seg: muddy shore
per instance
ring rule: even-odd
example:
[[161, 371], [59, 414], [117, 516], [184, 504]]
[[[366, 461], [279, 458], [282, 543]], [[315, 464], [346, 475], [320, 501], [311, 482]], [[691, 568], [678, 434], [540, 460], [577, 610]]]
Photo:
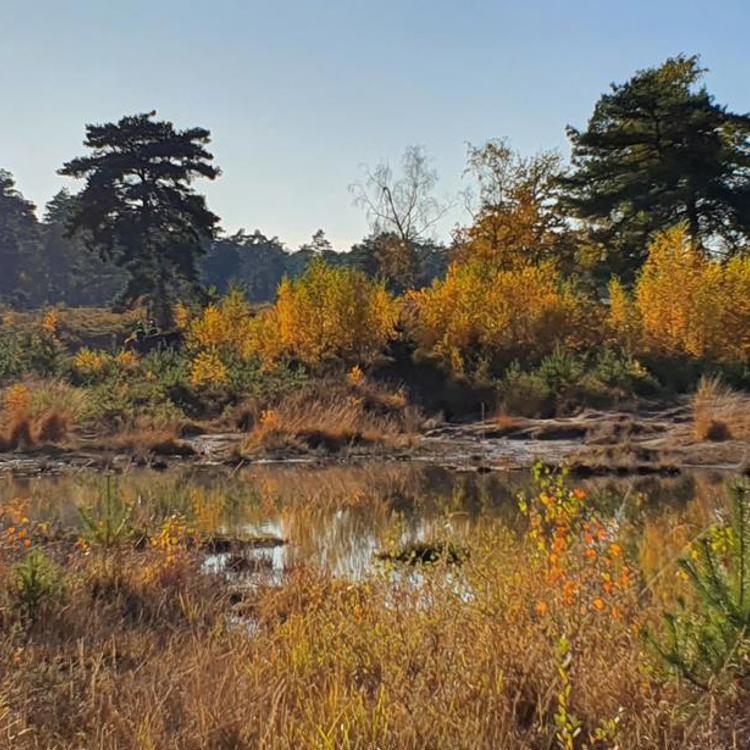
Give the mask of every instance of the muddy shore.
[[0, 454], [0, 472], [27, 475], [65, 472], [73, 470], [124, 470], [133, 465], [164, 469], [176, 464], [234, 467], [256, 463], [353, 463], [374, 458], [391, 461], [429, 462], [466, 471], [507, 471], [527, 469], [537, 461], [553, 464], [565, 463], [577, 475], [616, 474], [677, 473], [684, 469], [705, 468], [742, 472], [750, 463], [750, 444], [740, 440], [697, 441], [691, 427], [691, 412], [688, 403], [666, 408], [611, 411], [588, 410], [572, 417], [537, 419], [506, 417], [488, 421], [436, 426], [413, 438], [407, 448], [347, 446], [336, 452], [312, 451], [281, 452], [240, 459], [237, 448], [246, 434], [240, 432], [201, 434], [183, 438], [170, 447], [143, 454], [113, 449], [95, 438], [81, 438], [69, 447], [44, 447], [29, 451]]

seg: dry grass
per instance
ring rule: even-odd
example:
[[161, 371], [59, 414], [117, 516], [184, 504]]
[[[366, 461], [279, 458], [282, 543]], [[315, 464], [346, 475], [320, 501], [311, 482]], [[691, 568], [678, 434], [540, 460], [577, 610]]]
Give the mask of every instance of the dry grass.
[[750, 396], [735, 391], [721, 382], [719, 378], [708, 378], [704, 377], [701, 381], [698, 389], [693, 398], [693, 427], [694, 437], [700, 441], [719, 441], [732, 439], [746, 441], [750, 440]]
[[416, 408], [409, 405], [403, 392], [390, 390], [367, 383], [355, 386], [350, 386], [332, 380], [312, 384], [289, 396], [248, 420], [253, 426], [241, 449], [246, 452], [271, 451], [290, 449], [336, 452], [352, 447], [384, 445], [407, 445], [422, 425], [422, 416]]
[[25, 416], [18, 417], [11, 422], [5, 435], [0, 434], [0, 452], [19, 451], [26, 451], [46, 445], [58, 445], [66, 441], [69, 429], [67, 418], [64, 414], [50, 412], [45, 414], [37, 420], [33, 420]]
[[195, 451], [189, 443], [179, 437], [176, 431], [164, 429], [160, 430], [143, 428], [135, 428], [114, 435], [106, 439], [102, 444], [112, 450], [126, 452], [140, 459], [144, 459], [152, 455], [165, 456], [189, 456], [194, 455]]
[[489, 422], [490, 426], [498, 431], [499, 434], [503, 434], [512, 433], [529, 425], [529, 419], [521, 416], [514, 416], [502, 412], [493, 416]]
[[[138, 320], [143, 318], [147, 312], [142, 308], [137, 308], [123, 312], [114, 312], [108, 308], [92, 307], [58, 307], [54, 309], [58, 316], [61, 332], [65, 338], [100, 336], [129, 333]], [[0, 310], [4, 329], [9, 331], [23, 334], [38, 331], [41, 323], [48, 311], [46, 308], [32, 311]]]
[[[635, 631], [651, 612], [629, 594], [620, 601], [621, 617], [567, 610], [541, 615], [533, 605], [547, 594], [543, 577], [527, 574], [532, 565], [529, 548], [497, 526], [474, 538], [458, 579], [439, 564], [423, 571], [421, 587], [386, 570], [357, 585], [305, 568], [290, 570], [280, 588], [264, 587], [240, 595], [233, 614], [251, 619], [230, 624], [230, 591], [226, 579], [200, 573], [197, 553], [170, 558], [158, 550], [94, 550], [88, 557], [66, 547], [47, 550], [66, 571], [66, 584], [31, 617], [20, 608], [12, 586], [14, 556], [5, 548], [0, 556], [3, 583], [0, 610], [0, 742], [17, 750], [93, 747], [120, 750], [163, 748], [234, 750], [304, 748], [503, 748], [507, 750], [557, 747], [555, 717], [561, 691], [558, 640], [564, 631], [571, 645], [569, 710], [579, 719], [583, 739], [613, 717], [621, 716], [616, 738], [589, 747], [688, 749], [747, 747], [747, 703], [740, 694], [713, 697], [711, 706], [685, 688], [657, 677]], [[465, 585], [476, 593], [466, 598]]]
[[[30, 450], [45, 445], [58, 445], [66, 443], [71, 436], [75, 425], [82, 419], [87, 407], [86, 396], [82, 389], [76, 388], [60, 380], [32, 380], [27, 383], [15, 385], [5, 391], [0, 400], [4, 407], [0, 412], [0, 451]], [[9, 400], [8, 394], [15, 387], [17, 396]]]

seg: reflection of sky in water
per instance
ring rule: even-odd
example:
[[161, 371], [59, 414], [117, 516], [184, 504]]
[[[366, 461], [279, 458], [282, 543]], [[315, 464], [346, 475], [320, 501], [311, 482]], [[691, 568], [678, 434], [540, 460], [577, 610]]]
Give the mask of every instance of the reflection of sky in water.
[[[187, 467], [159, 473], [137, 469], [116, 479], [117, 497], [135, 506], [134, 516], [152, 524], [176, 512], [205, 532], [219, 532], [234, 537], [273, 536], [289, 540], [284, 546], [248, 551], [244, 554], [270, 561], [259, 569], [235, 575], [278, 577], [282, 571], [298, 565], [320, 566], [338, 576], [357, 579], [373, 566], [376, 551], [418, 541], [465, 538], [489, 522], [497, 519], [512, 527], [521, 527], [514, 499], [520, 490], [529, 487], [529, 473], [476, 473], [414, 463], [375, 462], [358, 465], [291, 466], [277, 465], [253, 466], [235, 473]], [[107, 493], [105, 479], [90, 472], [67, 476], [18, 479], [0, 478], [0, 504], [16, 497], [29, 498], [31, 515], [55, 522], [65, 528], [74, 528], [80, 523], [76, 507], [100, 504]], [[680, 505], [695, 497], [721, 498], [726, 477], [718, 474], [686, 474], [680, 477], [611, 479], [581, 482], [599, 502], [609, 507], [614, 522], [619, 522], [627, 503], [644, 493], [646, 510]], [[221, 567], [227, 560], [218, 554], [207, 559], [207, 567]]]

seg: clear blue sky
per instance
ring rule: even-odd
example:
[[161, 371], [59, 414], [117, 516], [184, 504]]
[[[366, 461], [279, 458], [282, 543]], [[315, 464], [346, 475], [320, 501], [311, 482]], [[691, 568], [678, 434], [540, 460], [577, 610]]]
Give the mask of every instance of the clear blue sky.
[[213, 132], [213, 150], [224, 175], [204, 188], [211, 208], [222, 217], [225, 230], [259, 228], [295, 247], [321, 226], [340, 250], [365, 234], [366, 221], [346, 190], [362, 163], [396, 162], [406, 144], [423, 144], [432, 155], [446, 195], [460, 188], [466, 141], [479, 143], [491, 137], [506, 136], [523, 152], [559, 147], [567, 156], [565, 124], [584, 125], [597, 98], [610, 84], [679, 52], [699, 53], [710, 72], [706, 82], [719, 101], [738, 111], [750, 111], [750, 1], [638, 0], [497, 1], [453, 0], [309, 0], [0, 0], [0, 166], [13, 172], [23, 193], [41, 206], [67, 181], [54, 174], [60, 163], [82, 152], [83, 125], [152, 109], [182, 127], [202, 124]]

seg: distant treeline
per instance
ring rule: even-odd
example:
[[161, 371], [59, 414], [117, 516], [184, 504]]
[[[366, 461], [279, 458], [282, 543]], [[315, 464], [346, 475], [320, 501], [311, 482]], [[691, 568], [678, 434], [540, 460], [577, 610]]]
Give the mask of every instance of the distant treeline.
[[[16, 189], [12, 175], [0, 169], [0, 303], [17, 309], [62, 304], [69, 306], [106, 306], [115, 303], [128, 278], [127, 270], [91, 251], [82, 237], [70, 238], [66, 231], [67, 221], [76, 204], [76, 196], [63, 189], [46, 205], [42, 217], [38, 218], [34, 206]], [[304, 272], [313, 258], [321, 257], [330, 265], [358, 268], [373, 277], [382, 275], [382, 252], [393, 239], [388, 233], [372, 234], [346, 251], [336, 253], [321, 229], [308, 242], [292, 252], [278, 237], [268, 237], [257, 229], [251, 233], [243, 231], [211, 241], [199, 263], [203, 283], [221, 295], [233, 286], [243, 289], [251, 302], [273, 301], [280, 281], [285, 277], [296, 278]], [[444, 275], [448, 262], [448, 248], [436, 243], [427, 242], [418, 244], [416, 286], [423, 286]]]
[[[298, 250], [288, 250], [278, 238], [242, 231], [228, 237], [195, 184], [199, 179], [214, 180], [222, 175], [209, 150], [211, 132], [198, 126], [181, 129], [149, 112], [123, 116], [117, 122], [85, 124], [84, 153], [63, 164], [57, 171], [83, 185], [76, 195], [61, 190], [48, 204], [41, 219], [16, 187], [12, 175], [0, 170], [0, 304], [23, 307], [59, 304], [145, 306], [162, 327], [171, 327], [178, 301], [202, 306], [233, 286], [242, 289], [250, 302], [273, 301], [282, 278], [299, 278], [316, 257], [332, 267], [349, 267], [381, 280], [395, 294], [423, 287], [446, 275], [448, 262], [475, 267], [478, 278], [528, 267], [604, 296], [610, 278], [619, 279], [628, 289], [640, 278], [653, 241], [675, 227], [682, 227], [697, 257], [727, 263], [750, 254], [750, 114], [731, 112], [708, 92], [698, 57], [679, 55], [656, 67], [639, 70], [626, 83], [614, 84], [597, 100], [585, 129], [567, 128], [572, 154], [567, 162], [555, 151], [521, 156], [501, 137], [469, 148], [464, 176], [470, 183], [464, 194], [445, 201], [436, 197], [437, 175], [423, 147], [408, 147], [396, 168], [386, 162], [365, 169], [361, 180], [349, 186], [355, 203], [364, 211], [370, 227], [368, 236], [345, 252], [335, 252], [321, 229]], [[453, 229], [450, 249], [434, 241], [436, 226], [463, 197], [466, 219]]]

